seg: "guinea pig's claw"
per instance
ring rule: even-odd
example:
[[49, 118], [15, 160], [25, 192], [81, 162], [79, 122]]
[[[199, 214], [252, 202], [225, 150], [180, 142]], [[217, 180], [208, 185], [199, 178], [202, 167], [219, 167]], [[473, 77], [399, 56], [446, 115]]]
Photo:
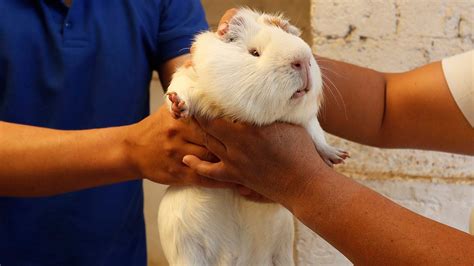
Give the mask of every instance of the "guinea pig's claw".
[[340, 158], [344, 160], [344, 159], [349, 158], [350, 158], [350, 157], [349, 153], [343, 150], [339, 150], [338, 148], [338, 154]]
[[350, 158], [348, 152], [338, 149], [331, 147], [328, 148], [323, 150], [320, 153], [323, 159], [328, 165], [332, 167], [335, 164], [339, 164], [344, 163], [345, 158]]
[[170, 109], [172, 117], [176, 119], [183, 118], [185, 118], [189, 116], [189, 110], [186, 104], [186, 102], [179, 97], [176, 92], [170, 92], [166, 94], [171, 103], [171, 107]]

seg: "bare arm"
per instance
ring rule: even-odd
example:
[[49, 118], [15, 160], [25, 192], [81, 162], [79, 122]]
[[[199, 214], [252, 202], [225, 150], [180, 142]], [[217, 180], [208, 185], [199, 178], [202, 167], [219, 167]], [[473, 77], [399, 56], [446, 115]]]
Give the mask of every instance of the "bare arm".
[[357, 265], [472, 265], [474, 261], [474, 238], [466, 233], [436, 222], [403, 208], [379, 194], [336, 172], [325, 164], [315, 150], [312, 141], [304, 129], [291, 125], [279, 124], [258, 128], [223, 120], [199, 121], [209, 134], [207, 144], [208, 149], [218, 156], [221, 162], [213, 163], [202, 161], [193, 156], [186, 156], [183, 161], [200, 174], [219, 180], [239, 183], [285, 206], [304, 223], [334, 246]]
[[[224, 186], [214, 181], [199, 176], [181, 163], [181, 158], [188, 153], [192, 153], [202, 158], [207, 158], [208, 151], [198, 144], [203, 142], [199, 127], [192, 121], [185, 122], [174, 120], [165, 106], [137, 124], [119, 127], [87, 130], [65, 131], [0, 122], [0, 196], [39, 196], [50, 195], [141, 178], [148, 178], [156, 182], [170, 184], [197, 184], [207, 186]], [[186, 57], [182, 56], [169, 61], [162, 66], [161, 78], [167, 82], [171, 81], [171, 74]]]
[[137, 174], [125, 156], [123, 144], [125, 140], [125, 127], [104, 129], [75, 131], [64, 131], [0, 122], [0, 175], [0, 195], [17, 196], [31, 196], [48, 195], [118, 182], [138, 178]]
[[405, 73], [387, 74], [378, 72], [365, 68], [324, 58], [318, 58], [325, 80], [325, 103], [320, 116], [321, 123], [327, 132], [361, 143], [380, 147], [397, 148], [417, 148], [469, 154], [474, 154], [474, 145], [466, 145], [474, 140], [474, 131], [457, 106], [450, 92], [444, 77], [440, 62], [436, 62]]
[[294, 210], [294, 214], [305, 224], [332, 244], [355, 264], [369, 265], [472, 265], [474, 261], [474, 238], [466, 233], [426, 218], [398, 205], [386, 198], [349, 178], [330, 169], [326, 169], [314, 174], [312, 180], [308, 182], [302, 195], [288, 205]]

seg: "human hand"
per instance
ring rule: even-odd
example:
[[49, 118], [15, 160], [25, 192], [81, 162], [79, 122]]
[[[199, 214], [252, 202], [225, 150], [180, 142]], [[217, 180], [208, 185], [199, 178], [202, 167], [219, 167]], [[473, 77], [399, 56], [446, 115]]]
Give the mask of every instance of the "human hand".
[[[183, 109], [184, 105], [185, 102], [180, 100], [176, 93], [170, 93], [168, 96], [171, 102], [173, 103], [171, 109], [171, 115], [176, 119], [183, 119], [188, 117], [188, 115], [186, 109]], [[235, 187], [235, 189], [239, 194], [243, 196], [249, 200], [261, 202], [266, 202], [270, 201], [270, 200], [252, 190], [240, 185]]]
[[206, 147], [219, 158], [221, 162], [208, 162], [192, 155], [188, 155], [183, 158], [183, 162], [202, 176], [206, 176], [221, 181], [238, 183], [278, 202], [290, 200], [301, 195], [306, 185], [320, 171], [330, 169], [319, 156], [309, 135], [302, 127], [288, 124], [278, 123], [259, 128], [240, 123], [234, 123], [221, 119], [209, 121], [198, 119], [200, 126], [207, 132]]
[[181, 162], [184, 155], [189, 154], [208, 161], [216, 161], [216, 158], [203, 146], [205, 134], [193, 119], [173, 119], [166, 105], [163, 105], [158, 111], [136, 124], [129, 126], [126, 142], [126, 146], [128, 157], [132, 163], [138, 176], [160, 183], [170, 185], [195, 185], [207, 187], [235, 187], [235, 185], [229, 183], [219, 182], [199, 175]]

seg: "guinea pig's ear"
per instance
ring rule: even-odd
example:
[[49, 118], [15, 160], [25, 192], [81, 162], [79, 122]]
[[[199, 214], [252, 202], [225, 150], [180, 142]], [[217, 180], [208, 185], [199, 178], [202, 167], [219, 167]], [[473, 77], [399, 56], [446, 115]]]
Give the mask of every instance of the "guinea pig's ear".
[[228, 32], [229, 26], [229, 22], [235, 15], [238, 11], [238, 9], [237, 8], [233, 8], [228, 10], [227, 10], [222, 17], [219, 22], [217, 32], [216, 32], [219, 37], [223, 36]]
[[302, 33], [300, 29], [293, 25], [289, 23], [288, 29], [287, 32], [289, 32], [291, 34], [299, 37]]
[[290, 23], [289, 20], [286, 19], [281, 16], [265, 15], [264, 16], [263, 20], [266, 24], [278, 27], [291, 34], [296, 36], [300, 36], [301, 35], [301, 31], [295, 26]]
[[220, 39], [226, 42], [232, 42], [236, 40], [237, 39], [239, 39], [245, 30], [244, 30], [247, 26], [247, 22], [245, 17], [240, 14], [238, 14], [234, 13], [233, 16], [228, 18], [228, 20], [221, 20], [221, 22], [220, 22], [216, 33], [219, 38]]
[[229, 26], [228, 22], [221, 22], [218, 27], [216, 33], [221, 39], [226, 34], [227, 34], [229, 27]]

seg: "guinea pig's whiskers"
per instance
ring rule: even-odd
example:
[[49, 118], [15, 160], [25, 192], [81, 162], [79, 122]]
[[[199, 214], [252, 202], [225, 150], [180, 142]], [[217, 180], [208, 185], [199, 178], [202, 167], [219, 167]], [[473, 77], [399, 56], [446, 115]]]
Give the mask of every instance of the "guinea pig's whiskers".
[[[322, 78], [323, 87], [326, 87], [327, 89], [334, 98], [336, 103], [340, 108], [342, 104], [342, 107], [344, 111], [345, 118], [348, 119], [347, 113], [347, 109], [343, 98], [342, 95], [336, 86], [327, 76], [322, 74], [321, 76]], [[338, 95], [339, 97], [336, 97], [336, 93]], [[338, 98], [340, 99], [340, 103], [338, 99]], [[335, 93], [333, 91], [334, 89]], [[323, 103], [324, 105], [324, 100]]]
[[331, 83], [341, 99], [341, 100], [344, 104], [344, 100], [342, 97], [341, 93], [334, 83], [331, 80], [327, 74], [326, 76], [324, 72], [330, 72], [335, 75], [339, 76], [341, 78], [345, 78], [344, 76], [331, 69], [319, 66], [319, 67], [321, 70], [321, 76], [323, 79], [323, 85], [324, 83], [324, 79]]
[[[325, 82], [325, 77], [322, 76], [322, 82], [323, 88], [327, 88], [327, 90], [325, 90], [321, 91], [323, 92], [323, 98], [326, 98], [326, 91], [335, 99], [337, 105], [339, 106], [339, 103], [337, 98], [332, 91], [330, 86]], [[327, 103], [323, 100], [321, 103], [322, 106], [321, 105], [320, 109], [322, 112], [323, 108], [321, 107]]]
[[[343, 77], [343, 75], [340, 75], [342, 74], [336, 72], [333, 70], [329, 68], [324, 68], [326, 67], [319, 66], [320, 69], [328, 72], [332, 72], [331, 73], [336, 75], [340, 77]], [[317, 60], [320, 61], [322, 60]]]
[[344, 109], [345, 114], [346, 112], [346, 108], [344, 100], [341, 93], [340, 92], [336, 86], [327, 76], [323, 75], [322, 74], [322, 79], [323, 87], [327, 87], [328, 90], [334, 98], [338, 106], [342, 106]]

